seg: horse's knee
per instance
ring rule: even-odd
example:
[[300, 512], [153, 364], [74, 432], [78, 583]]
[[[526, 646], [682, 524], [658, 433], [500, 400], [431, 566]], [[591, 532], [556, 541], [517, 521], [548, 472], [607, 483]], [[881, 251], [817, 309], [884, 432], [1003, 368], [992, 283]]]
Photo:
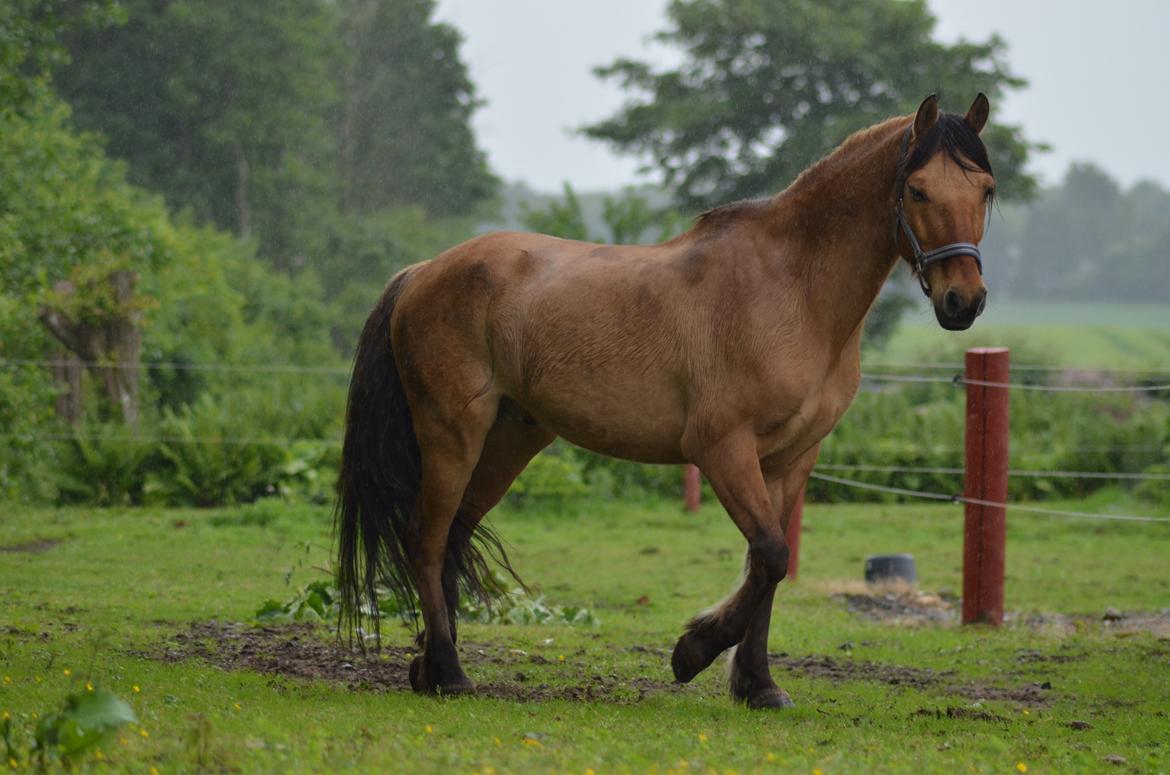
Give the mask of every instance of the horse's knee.
[[769, 584], [779, 583], [787, 574], [789, 558], [789, 548], [784, 540], [766, 539], [753, 544], [750, 549], [750, 566], [752, 571], [757, 574]]

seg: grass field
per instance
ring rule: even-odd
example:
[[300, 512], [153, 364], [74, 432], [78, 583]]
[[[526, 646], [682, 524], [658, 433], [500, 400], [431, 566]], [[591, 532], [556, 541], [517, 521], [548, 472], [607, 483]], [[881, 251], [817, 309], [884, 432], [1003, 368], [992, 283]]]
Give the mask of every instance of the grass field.
[[[11, 716], [20, 743], [42, 716], [89, 682], [129, 700], [140, 720], [78, 763], [79, 768], [134, 772], [244, 771], [514, 772], [1080, 772], [1170, 770], [1170, 616], [1170, 526], [1011, 517], [1007, 596], [1013, 622], [999, 630], [958, 626], [951, 620], [872, 620], [847, 609], [869, 602], [859, 581], [866, 554], [909, 550], [917, 559], [921, 590], [959, 591], [962, 512], [951, 506], [808, 506], [800, 580], [783, 583], [772, 628], [773, 671], [798, 705], [780, 713], [752, 712], [730, 703], [719, 663], [686, 687], [672, 686], [668, 653], [687, 618], [731, 589], [740, 568], [742, 542], [717, 505], [688, 516], [675, 506], [610, 503], [570, 506], [557, 513], [510, 511], [495, 519], [522, 574], [554, 603], [590, 606], [602, 622], [597, 626], [462, 625], [460, 649], [484, 696], [439, 700], [415, 696], [401, 688], [410, 647], [408, 631], [391, 626], [383, 655], [368, 661], [336, 650], [323, 625], [313, 630], [254, 627], [251, 615], [266, 598], [287, 599], [328, 560], [327, 510], [270, 503], [219, 511], [32, 510], [8, 505], [0, 511], [0, 709]], [[316, 655], [319, 680], [263, 672], [300, 653]], [[1115, 625], [1100, 623], [1109, 607], [1125, 613]]]
[[1042, 360], [1044, 364], [1086, 368], [1118, 368], [1170, 370], [1170, 306], [1153, 304], [1008, 302], [996, 303], [992, 299], [985, 313], [968, 332], [946, 332], [938, 327], [927, 303], [918, 304], [903, 318], [884, 352], [875, 355], [874, 361], [915, 362], [953, 356], [969, 346], [1010, 346], [1019, 350], [1025, 360]]

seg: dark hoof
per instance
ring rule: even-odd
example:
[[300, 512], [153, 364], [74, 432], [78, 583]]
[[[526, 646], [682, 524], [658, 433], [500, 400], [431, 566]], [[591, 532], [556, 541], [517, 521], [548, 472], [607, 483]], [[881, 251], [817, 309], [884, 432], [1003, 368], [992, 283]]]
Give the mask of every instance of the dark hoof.
[[692, 631], [688, 631], [679, 638], [672, 653], [671, 664], [676, 681], [680, 683], [688, 683], [714, 661], [724, 649], [713, 649], [709, 643]]
[[430, 695], [449, 696], [474, 693], [475, 685], [457, 665], [452, 671], [448, 671], [451, 675], [435, 676], [433, 670], [428, 670], [425, 664], [424, 657], [420, 655], [415, 657], [411, 662], [409, 669], [409, 678], [412, 689], [417, 693]]
[[745, 704], [751, 709], [781, 709], [794, 707], [795, 704], [783, 689], [775, 687], [755, 693], [747, 698]]

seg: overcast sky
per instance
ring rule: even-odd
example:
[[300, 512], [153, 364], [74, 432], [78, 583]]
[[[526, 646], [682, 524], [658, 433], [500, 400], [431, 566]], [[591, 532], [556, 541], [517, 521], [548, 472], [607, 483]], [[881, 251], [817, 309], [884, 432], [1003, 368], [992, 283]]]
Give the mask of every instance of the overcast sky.
[[[1007, 41], [1010, 67], [1031, 84], [992, 109], [996, 119], [1022, 125], [1028, 138], [1049, 143], [1053, 151], [1035, 157], [1032, 167], [1047, 182], [1058, 181], [1071, 161], [1092, 160], [1126, 184], [1149, 177], [1170, 188], [1170, 152], [1165, 139], [1170, 131], [1170, 47], [1165, 39], [1170, 26], [1170, 0], [1026, 0], [928, 0], [939, 21], [938, 35], [948, 43], [962, 36], [981, 40], [996, 31]], [[541, 190], [555, 190], [566, 180], [579, 190], [611, 189], [640, 181], [635, 160], [614, 155], [604, 145], [572, 135], [571, 129], [612, 114], [624, 99], [616, 84], [601, 82], [590, 70], [621, 56], [668, 64], [677, 60], [672, 52], [647, 44], [647, 37], [665, 26], [665, 0], [439, 0], [439, 18], [458, 27], [465, 37], [463, 55], [486, 106], [477, 113], [474, 126], [495, 170], [509, 181], [522, 180]], [[943, 106], [954, 112], [964, 111], [966, 104]]]

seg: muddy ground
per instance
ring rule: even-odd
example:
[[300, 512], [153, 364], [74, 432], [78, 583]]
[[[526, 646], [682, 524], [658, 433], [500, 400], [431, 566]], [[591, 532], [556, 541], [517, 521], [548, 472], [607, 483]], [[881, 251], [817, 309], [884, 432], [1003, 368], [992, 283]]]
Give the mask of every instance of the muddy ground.
[[[207, 622], [194, 624], [174, 636], [163, 651], [147, 655], [167, 662], [200, 659], [226, 670], [250, 670], [280, 678], [309, 679], [336, 682], [358, 690], [383, 691], [409, 691], [408, 668], [414, 649], [406, 647], [383, 647], [382, 651], [363, 654], [330, 636], [326, 628], [307, 624], [255, 625], [236, 623]], [[540, 680], [541, 666], [552, 663], [548, 658], [492, 642], [460, 643], [460, 652], [466, 668], [474, 675], [476, 666], [488, 664], [503, 668], [508, 677], [479, 683], [477, 695], [522, 701], [538, 701], [554, 699], [624, 703], [637, 702], [651, 695], [682, 691], [683, 687], [673, 682], [646, 677], [630, 679], [588, 672], [587, 660], [580, 653], [572, 666], [574, 678], [568, 683], [549, 684]], [[955, 673], [865, 661], [848, 656], [811, 655], [797, 657], [770, 653], [770, 663], [778, 669], [777, 678], [783, 684], [783, 673], [837, 681], [866, 681], [930, 691], [970, 702], [981, 700], [1005, 700], [1031, 706], [1043, 706], [1048, 700], [1050, 687], [1043, 683], [1025, 682], [1003, 685], [959, 679]], [[669, 669], [669, 649], [634, 645], [623, 650], [662, 657], [664, 673]]]

